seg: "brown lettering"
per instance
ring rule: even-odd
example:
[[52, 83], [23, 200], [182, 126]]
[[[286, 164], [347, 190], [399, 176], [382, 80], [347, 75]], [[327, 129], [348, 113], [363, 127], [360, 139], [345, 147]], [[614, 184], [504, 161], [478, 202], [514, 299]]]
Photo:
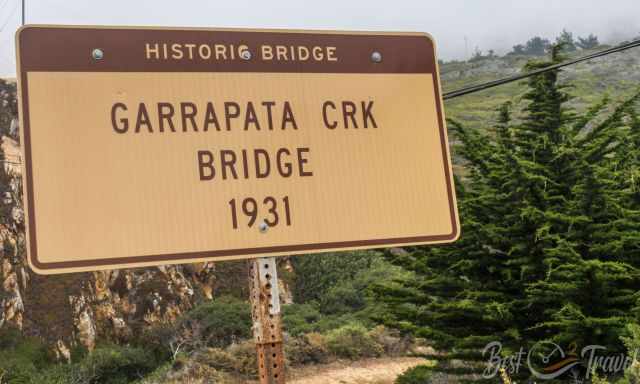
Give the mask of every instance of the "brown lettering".
[[180, 103], [182, 122], [182, 126], [183, 132], [187, 132], [187, 120], [190, 121], [193, 129], [196, 133], [198, 131], [197, 126], [195, 121], [195, 117], [197, 113], [197, 109], [195, 104], [190, 102], [183, 102]]
[[293, 126], [293, 129], [296, 130], [298, 129], [290, 104], [287, 100], [284, 104], [283, 114], [282, 125], [281, 129], [283, 130], [286, 128], [286, 124], [290, 122]]
[[273, 130], [272, 108], [276, 103], [272, 101], [266, 101], [261, 103], [265, 108], [266, 106], [268, 120], [269, 128], [269, 130]]
[[[270, 170], [270, 161], [269, 156], [267, 151], [263, 149], [254, 149], [254, 157], [256, 176], [258, 178], [265, 178], [269, 176]], [[260, 160], [260, 154], [264, 160], [264, 164]], [[261, 169], [261, 165], [265, 165], [265, 169]]]
[[304, 157], [305, 152], [306, 154], [310, 153], [310, 149], [308, 148], [297, 148], [298, 160], [299, 173], [301, 177], [313, 176], [313, 175], [312, 171], [305, 171], [304, 166], [304, 165], [308, 163], [308, 159]]
[[235, 167], [236, 157], [235, 153], [231, 150], [221, 150], [220, 152], [221, 162], [222, 176], [225, 181], [227, 178], [227, 167], [232, 174], [234, 179], [238, 179]]
[[220, 127], [214, 107], [212, 102], [208, 102], [206, 111], [205, 115], [204, 126], [204, 132], [208, 131], [208, 126], [213, 123], [214, 124], [217, 131], [221, 131]]
[[338, 124], [337, 120], [333, 120], [333, 123], [330, 123], [327, 114], [327, 110], [330, 106], [335, 112], [336, 108], [336, 107], [334, 103], [330, 101], [326, 101], [323, 105], [323, 119], [325, 126], [326, 127], [330, 129], [334, 129], [336, 128]]
[[254, 124], [256, 130], [260, 130], [260, 125], [256, 115], [256, 113], [252, 102], [248, 102], [247, 106], [247, 110], [245, 116], [245, 122], [244, 131], [248, 130], [250, 124]]
[[[173, 121], [174, 112], [175, 112], [173, 105], [167, 102], [159, 102], [158, 105], [158, 109], [159, 131], [164, 133], [164, 127], [165, 119], [168, 123], [168, 125], [172, 132], [175, 132], [175, 129]], [[165, 113], [165, 109], [167, 110]]]
[[135, 133], [139, 133], [142, 125], [146, 125], [147, 128], [150, 133], [153, 133], [152, 127], [150, 123], [149, 116], [146, 107], [144, 103], [139, 103], [138, 113], [136, 123]]
[[367, 105], [363, 100], [362, 105], [362, 111], [363, 115], [364, 127], [367, 128], [369, 127], [368, 122], [370, 120], [373, 126], [373, 128], [377, 128], [377, 124], [374, 118], [371, 110], [373, 106], [374, 101], [369, 101]]
[[213, 166], [213, 154], [209, 151], [201, 150], [197, 152], [198, 161], [198, 165], [200, 180], [203, 181], [208, 180], [212, 180], [215, 176], [215, 170]]
[[[225, 118], [227, 131], [231, 130], [231, 119], [239, 117], [240, 113], [240, 109], [238, 103], [234, 102], [226, 102], [224, 103], [225, 109]], [[232, 111], [233, 108], [233, 113]]]
[[344, 123], [344, 127], [348, 129], [349, 125], [348, 119], [351, 118], [350, 119], [353, 124], [354, 128], [358, 128], [357, 123], [355, 117], [356, 110], [356, 106], [353, 102], [347, 101], [343, 101], [342, 104], [342, 110]]
[[127, 111], [126, 105], [122, 103], [115, 103], [112, 107], [111, 112], [111, 116], [112, 126], [115, 132], [122, 134], [127, 132], [129, 127], [129, 121], [126, 117], [120, 118], [119, 122], [122, 124], [119, 126], [116, 121], [116, 111], [118, 108]]
[[282, 156], [286, 154], [288, 157], [291, 154], [289, 150], [285, 148], [282, 148], [277, 151], [276, 155], [276, 159], [277, 167], [279, 172], [282, 177], [290, 177], [293, 172], [293, 168], [291, 162], [287, 161], [283, 161]]

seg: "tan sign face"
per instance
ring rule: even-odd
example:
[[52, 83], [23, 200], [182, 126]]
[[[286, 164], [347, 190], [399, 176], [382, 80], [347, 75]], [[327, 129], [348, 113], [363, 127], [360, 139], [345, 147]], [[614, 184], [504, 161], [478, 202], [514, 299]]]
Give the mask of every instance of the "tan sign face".
[[150, 29], [27, 26], [17, 36], [24, 150], [29, 263], [39, 273], [54, 273], [363, 248], [451, 242], [460, 235], [433, 40], [422, 34], [362, 34], [331, 32]]

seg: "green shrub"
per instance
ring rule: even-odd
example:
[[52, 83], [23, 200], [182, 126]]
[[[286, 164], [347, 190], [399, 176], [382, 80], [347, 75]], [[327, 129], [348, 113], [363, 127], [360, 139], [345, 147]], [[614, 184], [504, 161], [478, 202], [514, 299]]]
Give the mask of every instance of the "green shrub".
[[188, 313], [181, 321], [181, 327], [191, 332], [191, 337], [199, 337], [203, 339], [205, 345], [215, 347], [222, 347], [231, 344], [237, 340], [248, 339], [251, 335], [251, 327], [252, 325], [250, 305], [246, 302], [230, 296], [224, 296], [214, 300], [200, 305]]
[[631, 365], [624, 373], [624, 377], [617, 383], [621, 384], [640, 384], [640, 363], [636, 359]]
[[25, 339], [22, 335], [19, 329], [9, 326], [0, 328], [0, 350], [14, 349], [18, 347]]
[[2, 362], [0, 369], [0, 375], [2, 378], [0, 382], [4, 384], [32, 384], [32, 378], [38, 373], [34, 366], [17, 360], [12, 359], [8, 361]]
[[230, 383], [234, 381], [227, 380], [224, 374], [206, 364], [204, 364], [197, 359], [187, 359], [178, 367], [173, 364], [166, 364], [161, 366], [136, 384], [139, 384], [208, 384], [213, 383], [217, 384]]
[[77, 377], [79, 382], [95, 384], [124, 384], [141, 378], [155, 369], [161, 364], [154, 357], [152, 352], [140, 348], [117, 346], [102, 346], [97, 348], [76, 365], [73, 370], [73, 374]]
[[297, 336], [308, 332], [317, 331], [317, 324], [323, 317], [314, 304], [290, 304], [282, 307], [282, 318], [284, 329], [288, 333], [293, 336]]
[[304, 303], [312, 301], [319, 301], [327, 295], [328, 290], [337, 285], [338, 283], [351, 280], [358, 271], [368, 269], [374, 257], [379, 257], [378, 253], [371, 251], [357, 251], [353, 252], [330, 253], [300, 256], [292, 259], [295, 273], [294, 298], [296, 302]]
[[420, 365], [415, 367], [411, 368], [406, 371], [396, 379], [395, 384], [427, 384], [431, 383], [432, 368], [424, 365]]
[[44, 369], [39, 371], [32, 376], [30, 383], [37, 384], [65, 384], [77, 382], [78, 375], [74, 373], [74, 366], [64, 363], [57, 363]]
[[17, 329], [10, 327], [5, 327], [0, 330], [0, 369], [1, 383], [20, 384], [36, 383], [32, 380], [40, 370], [44, 369], [49, 365], [53, 363], [52, 358], [44, 344], [36, 338], [24, 337]]
[[367, 286], [366, 282], [359, 280], [354, 281], [350, 279], [348, 280], [339, 282], [334, 286], [330, 287], [326, 292], [324, 296], [320, 299], [319, 303], [323, 313], [328, 314], [346, 313], [360, 310], [364, 308], [367, 302], [366, 291]]
[[356, 323], [352, 323], [331, 331], [326, 335], [327, 347], [331, 353], [339, 357], [354, 359], [365, 357], [375, 357], [380, 356], [383, 352], [383, 347], [375, 341], [371, 335], [363, 325]]
[[135, 345], [152, 352], [154, 356], [157, 360], [169, 360], [174, 352], [171, 348], [170, 344], [179, 334], [179, 330], [175, 324], [160, 323], [146, 327], [133, 340]]
[[[621, 339], [627, 350], [627, 355], [636, 358], [638, 353], [640, 350], [640, 325], [634, 323], [630, 323], [625, 327], [624, 334]], [[640, 384], [640, 362], [634, 360], [630, 367], [625, 370], [624, 377], [618, 382], [621, 384]]]
[[0, 363], [23, 362], [32, 365], [36, 368], [40, 368], [51, 363], [52, 359], [45, 345], [39, 339], [28, 337], [24, 337], [19, 330], [10, 327], [0, 329]]
[[[307, 308], [308, 314], [318, 317], [318, 312], [324, 315], [317, 320], [310, 320], [319, 322], [328, 320], [334, 323], [325, 329], [335, 328], [335, 316], [346, 316], [369, 325], [375, 325], [373, 320], [384, 318], [386, 313], [384, 305], [374, 297], [373, 287], [380, 285], [390, 285], [394, 280], [406, 278], [410, 274], [399, 267], [390, 264], [381, 253], [374, 251], [359, 251], [313, 255], [294, 258], [295, 281], [294, 286], [295, 301], [304, 305], [313, 305]], [[320, 326], [310, 326], [299, 329], [303, 332], [314, 331], [323, 331]]]
[[629, 355], [633, 356], [636, 351], [640, 351], [640, 325], [635, 323], [628, 323], [625, 328], [621, 337], [621, 339], [626, 348]]

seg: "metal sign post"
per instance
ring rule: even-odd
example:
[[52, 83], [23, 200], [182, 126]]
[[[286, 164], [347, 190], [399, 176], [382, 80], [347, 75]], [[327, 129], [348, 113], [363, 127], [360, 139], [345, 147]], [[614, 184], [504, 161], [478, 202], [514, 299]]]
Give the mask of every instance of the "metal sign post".
[[252, 305], [253, 334], [256, 345], [260, 384], [285, 384], [283, 341], [281, 323], [280, 304], [276, 264], [275, 257], [253, 259], [248, 261], [249, 269], [250, 300]]

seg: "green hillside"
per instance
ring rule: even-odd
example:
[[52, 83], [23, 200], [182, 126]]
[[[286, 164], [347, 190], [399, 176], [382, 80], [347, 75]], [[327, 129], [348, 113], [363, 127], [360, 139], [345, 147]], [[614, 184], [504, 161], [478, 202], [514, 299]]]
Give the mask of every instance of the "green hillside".
[[[607, 94], [614, 102], [627, 98], [640, 83], [640, 47], [632, 49], [564, 68], [561, 73], [560, 80], [571, 84], [570, 94], [575, 97], [571, 103], [580, 111], [600, 100]], [[440, 66], [443, 91], [448, 92], [464, 87], [519, 74], [528, 60], [542, 59], [542, 57], [523, 55], [507, 55], [500, 57], [482, 57], [464, 62], [446, 62]], [[476, 93], [445, 101], [446, 117], [458, 120], [468, 126], [487, 129], [496, 120], [496, 108], [507, 101], [518, 103], [526, 89], [525, 85], [526, 79]], [[592, 50], [575, 51], [570, 57], [581, 56], [609, 47], [600, 46]]]

